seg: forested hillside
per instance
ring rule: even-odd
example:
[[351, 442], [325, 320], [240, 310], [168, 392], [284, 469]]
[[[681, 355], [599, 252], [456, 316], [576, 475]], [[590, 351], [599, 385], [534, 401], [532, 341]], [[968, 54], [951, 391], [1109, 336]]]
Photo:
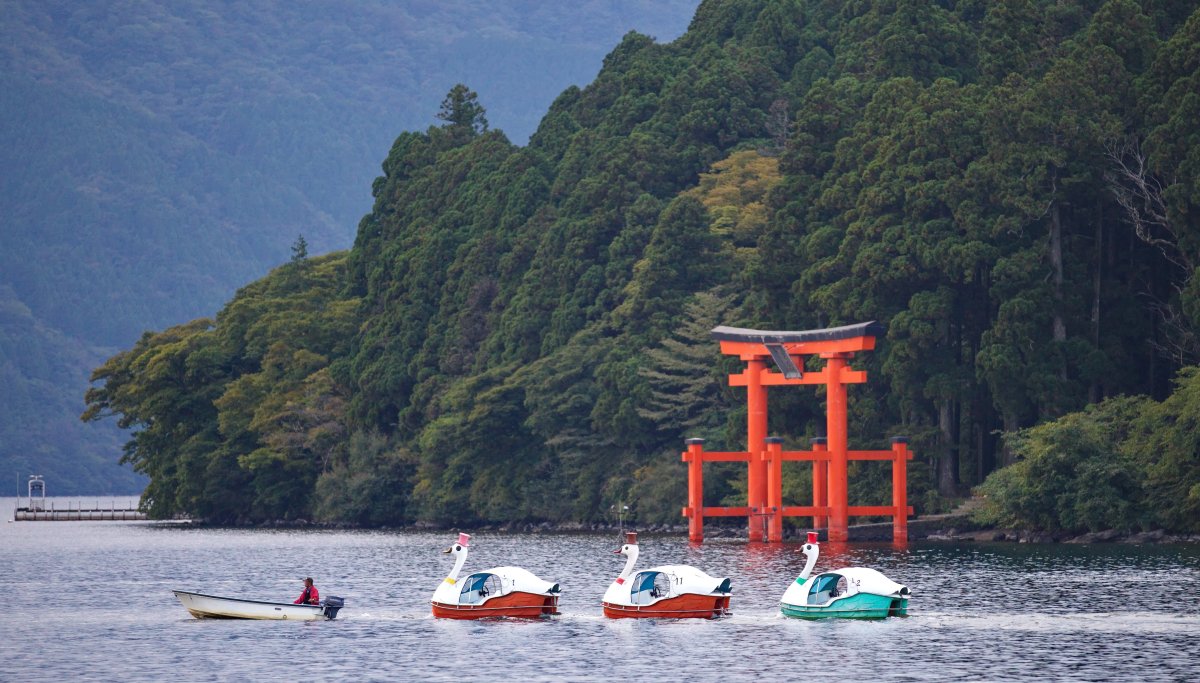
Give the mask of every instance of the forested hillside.
[[[595, 82], [559, 95], [524, 148], [487, 126], [486, 100], [458, 87], [442, 103], [442, 125], [398, 136], [373, 186], [374, 208], [362, 219], [338, 293], [298, 261], [243, 291], [219, 316], [149, 336], [96, 371], [90, 415], [117, 412], [137, 431], [127, 457], [154, 480], [144, 502], [157, 516], [185, 512], [239, 521], [299, 516], [369, 523], [595, 520], [623, 502], [644, 522], [677, 520], [683, 495], [682, 437], [703, 436], [719, 449], [742, 447], [745, 409], [706, 330], [717, 324], [792, 330], [879, 319], [889, 330], [877, 349], [854, 362], [873, 378], [850, 392], [852, 445], [906, 433], [916, 453], [909, 493], [919, 512], [932, 511], [1005, 465], [1035, 455], [1037, 436], [1021, 430], [1053, 422], [1109, 397], [1142, 393], [1168, 423], [1190, 403], [1169, 397], [1177, 371], [1197, 361], [1195, 268], [1200, 156], [1200, 15], [1194, 3], [1146, 0], [915, 3], [886, 1], [714, 0], [701, 3], [686, 35], [666, 45], [632, 32], [608, 55]], [[821, 397], [810, 391], [772, 393], [771, 431], [799, 444], [823, 429]], [[864, 467], [852, 476], [852, 497], [866, 504], [885, 494], [886, 471]], [[1200, 491], [1194, 453], [1177, 444], [1170, 487]], [[710, 500], [737, 501], [739, 471], [704, 479]], [[800, 469], [786, 473], [787, 499], [806, 502], [807, 475]], [[245, 500], [230, 509], [214, 492], [232, 488]], [[1181, 516], [1143, 521], [1170, 527], [1195, 525]], [[282, 405], [275, 418], [263, 417], [262, 405]], [[291, 299], [264, 295], [286, 285]], [[248, 384], [267, 393], [246, 401]]]
[[138, 491], [145, 481], [115, 464], [123, 438], [116, 430], [77, 424], [89, 369], [148, 330], [212, 313], [242, 284], [287, 261], [291, 243], [303, 233], [313, 254], [349, 247], [357, 220], [370, 203], [370, 183], [398, 130], [425, 127], [445, 90], [471, 73], [488, 98], [494, 122], [523, 143], [554, 96], [569, 84], [591, 80], [610, 46], [632, 27], [672, 38], [682, 33], [697, 0], [548, 3], [525, 0], [462, 1], [264, 2], [3, 0], [0, 5], [0, 205], [0, 305], [21, 314], [0, 318], [0, 374], [5, 380], [0, 425], [0, 473], [43, 473], [56, 493]]

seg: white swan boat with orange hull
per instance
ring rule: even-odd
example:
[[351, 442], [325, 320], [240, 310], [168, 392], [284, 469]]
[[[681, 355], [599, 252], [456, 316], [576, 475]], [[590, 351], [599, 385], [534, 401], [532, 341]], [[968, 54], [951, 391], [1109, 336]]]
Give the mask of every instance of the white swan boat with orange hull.
[[313, 620], [334, 619], [345, 601], [341, 598], [329, 595], [320, 605], [283, 603], [214, 596], [187, 591], [173, 590], [174, 595], [194, 618], [258, 619], [263, 620]]
[[505, 617], [534, 618], [557, 615], [560, 590], [559, 584], [544, 581], [523, 568], [507, 566], [494, 568], [472, 574], [460, 579], [459, 575], [467, 557], [470, 536], [460, 532], [458, 542], [446, 551], [457, 556], [454, 568], [436, 589], [431, 601], [433, 615], [438, 618], [471, 619]]
[[634, 573], [633, 569], [639, 554], [636, 532], [628, 532], [624, 545], [614, 553], [628, 556], [625, 567], [605, 592], [602, 602], [604, 616], [612, 618], [714, 618], [728, 614], [732, 592], [730, 579], [713, 577], [694, 567], [683, 565], [665, 565]]

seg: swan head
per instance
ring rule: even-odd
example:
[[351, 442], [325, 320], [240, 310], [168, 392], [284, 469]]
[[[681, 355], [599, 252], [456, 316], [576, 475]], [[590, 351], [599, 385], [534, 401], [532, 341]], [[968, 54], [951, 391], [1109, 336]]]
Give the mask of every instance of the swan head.
[[453, 554], [457, 556], [466, 551], [469, 545], [470, 534], [460, 533], [458, 540], [455, 544], [446, 549], [443, 553], [448, 554]]
[[801, 548], [801, 552], [806, 556], [807, 560], [798, 580], [802, 584], [811, 574], [819, 555], [819, 546], [817, 542], [817, 532], [808, 532], [806, 542]]
[[801, 548], [801, 552], [808, 556], [813, 554], [819, 552], [818, 537], [818, 533], [809, 531], [807, 535], [806, 543]]
[[629, 556], [633, 553], [636, 553], [638, 547], [637, 542], [637, 532], [627, 532], [625, 542], [619, 549], [614, 551], [614, 554]]

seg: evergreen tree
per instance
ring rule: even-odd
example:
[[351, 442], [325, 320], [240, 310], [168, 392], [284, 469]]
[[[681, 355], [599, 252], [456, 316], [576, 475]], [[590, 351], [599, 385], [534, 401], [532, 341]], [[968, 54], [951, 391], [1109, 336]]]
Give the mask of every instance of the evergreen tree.
[[488, 122], [485, 116], [485, 109], [478, 101], [477, 93], [469, 89], [466, 85], [459, 83], [452, 88], [441, 103], [437, 118], [446, 122], [443, 127], [466, 131], [473, 135], [488, 131]]
[[303, 262], [308, 256], [308, 245], [303, 235], [302, 234], [297, 237], [291, 248], [292, 253], [291, 260], [294, 263]]
[[650, 385], [649, 395], [643, 406], [637, 409], [640, 416], [672, 434], [711, 439], [722, 436], [720, 431], [730, 406], [724, 395], [719, 350], [711, 339], [710, 332], [715, 326], [723, 324], [732, 306], [734, 296], [713, 291], [699, 292], [684, 305], [682, 318], [677, 329], [645, 352], [646, 364], [639, 368], [638, 374]]

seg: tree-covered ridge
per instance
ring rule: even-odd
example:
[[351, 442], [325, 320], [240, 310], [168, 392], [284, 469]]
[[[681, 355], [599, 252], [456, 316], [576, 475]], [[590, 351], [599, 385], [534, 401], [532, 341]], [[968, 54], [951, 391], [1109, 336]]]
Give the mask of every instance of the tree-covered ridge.
[[[320, 517], [373, 523], [594, 520], [624, 502], [646, 521], [675, 521], [682, 496], [681, 436], [704, 435], [715, 448], [742, 448], [745, 418], [739, 394], [724, 385], [728, 366], [704, 331], [716, 323], [793, 330], [880, 319], [889, 330], [876, 351], [857, 360], [872, 380], [851, 392], [851, 438], [865, 446], [897, 433], [908, 434], [919, 459], [912, 469], [910, 498], [925, 512], [1029, 452], [997, 439], [1115, 396], [1142, 393], [1165, 399], [1177, 369], [1196, 362], [1194, 268], [1196, 146], [1178, 142], [1195, 102], [1175, 87], [1197, 78], [1200, 13], [1184, 2], [941, 3], [738, 0], [702, 3], [686, 36], [666, 46], [632, 33], [614, 49], [594, 83], [563, 92], [523, 149], [485, 125], [474, 93], [456, 88], [443, 106], [442, 125], [396, 138], [348, 259], [346, 293], [360, 301], [353, 339], [328, 366], [329, 387], [347, 399], [343, 424], [351, 436], [333, 445], [310, 504]], [[815, 392], [773, 392], [771, 431], [797, 443], [821, 433], [825, 415]], [[854, 499], [873, 503], [887, 474], [864, 465], [852, 477]], [[705, 481], [713, 500], [737, 500], [737, 470]], [[787, 494], [805, 503], [806, 473], [788, 472]]]
[[306, 516], [311, 508], [311, 491], [319, 476], [331, 468], [330, 451], [345, 438], [345, 393], [329, 377], [330, 360], [344, 356], [357, 325], [357, 300], [343, 297], [346, 257], [344, 253], [310, 259], [298, 258], [244, 289], [213, 319], [201, 319], [157, 333], [146, 333], [133, 348], [115, 356], [93, 372], [93, 379], [104, 384], [88, 391], [86, 421], [118, 413], [120, 426], [135, 429], [123, 459], [151, 478], [142, 502], [154, 516], [167, 517], [184, 513], [228, 521]]

